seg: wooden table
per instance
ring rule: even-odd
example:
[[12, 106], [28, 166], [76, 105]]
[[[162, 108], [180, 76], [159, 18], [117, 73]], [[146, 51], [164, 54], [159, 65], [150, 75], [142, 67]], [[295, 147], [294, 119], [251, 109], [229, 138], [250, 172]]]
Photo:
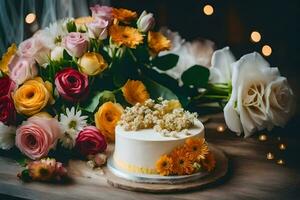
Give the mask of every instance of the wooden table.
[[[21, 198], [50, 200], [59, 199], [99, 199], [120, 199], [124, 200], [131, 199], [149, 200], [158, 199], [185, 199], [189, 200], [234, 199], [300, 199], [300, 178], [299, 155], [300, 145], [297, 144], [298, 139], [294, 139], [292, 134], [290, 139], [285, 141], [288, 145], [284, 154], [279, 152], [277, 146], [279, 141], [276, 137], [270, 138], [265, 142], [261, 142], [255, 137], [247, 139], [236, 136], [228, 131], [221, 133], [216, 132], [216, 126], [225, 123], [221, 113], [213, 116], [206, 125], [206, 136], [208, 141], [223, 149], [227, 154], [230, 160], [230, 171], [225, 179], [207, 188], [201, 190], [183, 193], [169, 194], [152, 194], [132, 192], [114, 188], [107, 184], [104, 176], [87, 168], [83, 171], [79, 171], [85, 167], [85, 162], [80, 162], [75, 165], [71, 164], [75, 177], [73, 182], [66, 185], [58, 185], [33, 182], [31, 183], [23, 183], [17, 179], [16, 175], [20, 168], [16, 162], [6, 157], [0, 157], [0, 194], [4, 195], [1, 199], [13, 199], [17, 197]], [[266, 153], [270, 151], [275, 152], [276, 148], [278, 152], [274, 156], [280, 155], [285, 157], [287, 163], [284, 166], [276, 164], [276, 160], [266, 160]], [[280, 129], [279, 132], [292, 130], [297, 125], [298, 119], [288, 129]]]

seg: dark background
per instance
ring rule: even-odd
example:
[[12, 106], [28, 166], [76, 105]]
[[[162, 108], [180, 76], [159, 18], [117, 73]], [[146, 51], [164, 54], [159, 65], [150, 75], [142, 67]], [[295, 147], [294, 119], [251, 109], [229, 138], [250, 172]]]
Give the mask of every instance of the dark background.
[[[101, 2], [113, 6], [136, 10], [139, 14], [144, 10], [154, 13], [158, 27], [162, 26], [166, 26], [174, 31], [178, 31], [187, 40], [193, 40], [199, 38], [204, 38], [209, 39], [215, 42], [217, 48], [222, 48], [229, 45], [237, 60], [243, 55], [255, 51], [261, 53], [262, 45], [269, 44], [272, 48], [272, 53], [269, 57], [265, 57], [273, 67], [278, 67], [282, 75], [287, 77], [299, 103], [300, 87], [300, 65], [300, 46], [299, 38], [300, 32], [300, 0], [288, 0], [284, 1], [280, 0], [198, 0], [97, 0], [69, 0], [76, 4], [82, 2], [86, 3], [87, 7]], [[37, 23], [39, 24], [45, 1], [39, 0], [0, 0], [3, 1], [11, 1], [16, 9], [16, 14], [20, 12], [20, 2], [25, 2], [23, 10], [24, 12], [24, 18], [31, 11], [26, 4], [31, 1], [35, 4], [35, 12], [37, 15]], [[0, 24], [0, 34], [1, 42], [8, 46], [12, 41], [6, 40], [7, 36], [3, 35], [3, 29], [10, 24]], [[262, 37], [260, 42], [254, 44], [250, 39], [250, 35], [252, 31], [259, 31]], [[203, 7], [208, 4], [212, 5], [214, 9], [214, 13], [210, 16], [203, 14]], [[33, 34], [31, 25], [24, 24], [24, 38], [29, 37]], [[291, 130], [295, 130], [300, 119], [299, 114], [299, 106], [297, 106], [297, 113], [293, 120]], [[58, 0], [48, 0], [54, 3]], [[2, 7], [0, 11], [7, 9]], [[297, 137], [300, 134], [294, 133]]]
[[[266, 58], [271, 64], [271, 66], [278, 67], [283, 76], [287, 76], [292, 87], [299, 97], [300, 85], [298, 80], [300, 69], [299, 63], [300, 51], [299, 43], [300, 27], [300, 0], [277, 1], [271, 0], [193, 0], [107, 0], [76, 0], [72, 3], [77, 4], [81, 1], [86, 1], [88, 6], [98, 3], [104, 2], [113, 6], [126, 8], [136, 10], [139, 14], [144, 10], [154, 13], [157, 21], [157, 26], [166, 26], [174, 31], [178, 31], [182, 36], [188, 40], [192, 40], [200, 37], [210, 39], [216, 43], [217, 48], [222, 48], [229, 45], [234, 54], [237, 59], [243, 55], [254, 51], [261, 52], [262, 45], [269, 44], [272, 48], [272, 55]], [[250, 41], [250, 35], [252, 31], [259, 31], [262, 37], [260, 43], [254, 43]], [[43, 1], [30, 0], [34, 3], [38, 21], [43, 7]], [[203, 12], [203, 7], [207, 4], [214, 6], [214, 13], [210, 16], [206, 16]], [[0, 39], [6, 44], [3, 46], [8, 46], [11, 41], [5, 41], [6, 37], [1, 30], [6, 28], [0, 25]], [[24, 38], [31, 36], [30, 25], [24, 24]], [[20, 4], [23, 0], [1, 0], [2, 1], [13, 1], [16, 8], [16, 12], [19, 12]], [[24, 15], [28, 12], [25, 7]], [[26, 4], [29, 0], [24, 0]], [[0, 8], [2, 10], [6, 8]]]

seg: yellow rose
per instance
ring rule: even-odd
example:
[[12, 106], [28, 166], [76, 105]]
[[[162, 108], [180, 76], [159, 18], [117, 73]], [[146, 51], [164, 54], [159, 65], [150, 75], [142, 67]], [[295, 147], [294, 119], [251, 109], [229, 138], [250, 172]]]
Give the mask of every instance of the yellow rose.
[[83, 73], [91, 76], [96, 75], [100, 73], [106, 69], [108, 65], [104, 59], [100, 54], [92, 52], [87, 52], [80, 58], [78, 62], [80, 71]]
[[8, 74], [9, 74], [9, 69], [8, 65], [10, 61], [15, 54], [17, 50], [17, 48], [16, 44], [13, 43], [7, 50], [7, 52], [5, 54], [4, 53], [0, 62], [0, 69], [3, 73]]
[[26, 81], [21, 87], [17, 89], [13, 96], [14, 102], [16, 109], [18, 112], [27, 116], [31, 116], [38, 113], [49, 103], [49, 104], [53, 104], [54, 102], [52, 95], [53, 88], [51, 83], [47, 81], [45, 83], [40, 77], [36, 77], [36, 78]]
[[149, 94], [145, 86], [141, 81], [135, 80], [128, 80], [124, 86], [122, 88], [123, 95], [126, 101], [132, 105], [134, 105], [137, 103], [144, 103], [148, 98], [149, 100]]
[[106, 102], [100, 107], [97, 113], [95, 113], [95, 120], [96, 126], [106, 138], [107, 139], [110, 141], [114, 141], [115, 137], [115, 128], [117, 124], [117, 123], [120, 119], [123, 112], [123, 109], [121, 105], [116, 103], [108, 102]]

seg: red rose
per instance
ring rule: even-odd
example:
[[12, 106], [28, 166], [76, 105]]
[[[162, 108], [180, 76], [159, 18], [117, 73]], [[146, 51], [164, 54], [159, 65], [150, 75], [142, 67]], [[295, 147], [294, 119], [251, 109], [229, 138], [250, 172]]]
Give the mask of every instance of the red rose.
[[87, 97], [89, 91], [88, 84], [88, 76], [83, 74], [72, 68], [67, 68], [58, 72], [55, 77], [55, 83], [58, 93], [66, 100], [74, 103], [79, 102], [83, 100]]
[[11, 125], [16, 123], [16, 111], [12, 99], [7, 95], [5, 96], [0, 97], [0, 121], [7, 125]]
[[89, 126], [87, 127], [79, 133], [76, 139], [76, 143], [75, 148], [77, 148], [80, 153], [85, 156], [89, 155], [93, 155], [106, 150], [107, 146], [107, 145], [106, 141], [104, 137], [101, 133], [96, 127], [92, 126]]
[[10, 93], [14, 91], [16, 88], [16, 84], [7, 76], [0, 78], [0, 97], [5, 96], [9, 95], [8, 96], [10, 97], [11, 96]]

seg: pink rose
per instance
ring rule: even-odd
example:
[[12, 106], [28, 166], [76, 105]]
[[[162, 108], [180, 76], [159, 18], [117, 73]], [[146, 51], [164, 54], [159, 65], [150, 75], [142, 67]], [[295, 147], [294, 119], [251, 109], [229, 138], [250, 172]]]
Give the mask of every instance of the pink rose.
[[17, 87], [15, 83], [7, 76], [0, 78], [0, 97], [4, 96], [8, 96], [11, 97], [11, 92], [13, 92], [16, 88]]
[[21, 57], [17, 55], [15, 55], [9, 64], [9, 67], [10, 71], [9, 75], [12, 80], [19, 85], [20, 85], [26, 81], [27, 80], [34, 78], [38, 74], [38, 70], [33, 59], [30, 57]]
[[89, 92], [88, 77], [87, 75], [83, 74], [72, 68], [67, 68], [58, 72], [55, 77], [55, 84], [58, 92], [64, 99], [75, 103], [85, 99], [87, 96]]
[[84, 156], [97, 154], [97, 153], [105, 151], [107, 147], [107, 145], [106, 141], [104, 137], [101, 133], [96, 127], [92, 126], [89, 126], [87, 127], [79, 133], [76, 139], [76, 143], [75, 148], [77, 148], [80, 153]]
[[88, 42], [87, 37], [82, 33], [76, 32], [72, 32], [63, 38], [63, 44], [66, 49], [70, 55], [77, 57], [81, 57], [87, 50], [88, 46]]
[[112, 19], [112, 8], [108, 6], [104, 6], [96, 5], [92, 7], [90, 7], [90, 9], [92, 12], [92, 17], [97, 18], [101, 18], [106, 20], [110, 22]]
[[16, 111], [12, 99], [7, 95], [5, 96], [0, 97], [0, 121], [7, 125], [12, 125], [16, 124]]
[[103, 40], [107, 38], [107, 27], [109, 23], [107, 20], [100, 18], [95, 18], [93, 21], [87, 24], [89, 37], [97, 39]]
[[18, 55], [21, 57], [31, 58], [41, 65], [43, 65], [49, 61], [50, 54], [50, 50], [45, 43], [42, 38], [41, 34], [36, 34], [35, 36], [26, 40], [21, 43], [20, 44], [18, 50]]
[[31, 159], [36, 160], [46, 156], [51, 148], [55, 147], [57, 140], [60, 135], [60, 130], [58, 121], [54, 118], [50, 118], [33, 116], [33, 117], [29, 118], [25, 124], [19, 127], [16, 132], [16, 145], [20, 150], [23, 153]]

